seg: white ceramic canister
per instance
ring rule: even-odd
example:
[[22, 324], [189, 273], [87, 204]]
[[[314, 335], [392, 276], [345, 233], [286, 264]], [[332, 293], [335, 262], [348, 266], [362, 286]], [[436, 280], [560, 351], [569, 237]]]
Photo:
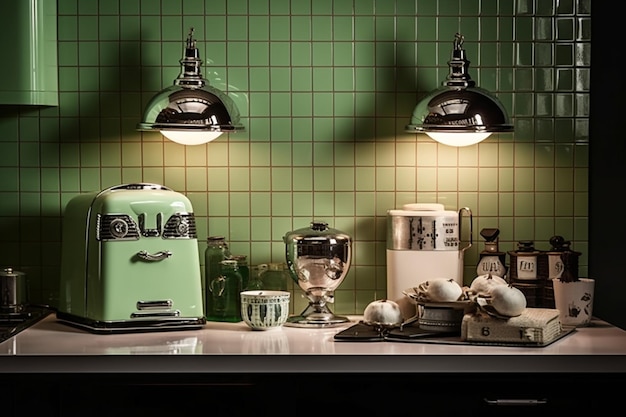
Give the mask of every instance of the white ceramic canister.
[[[472, 244], [472, 215], [469, 208], [463, 208], [458, 212], [444, 209], [443, 204], [422, 204], [417, 203], [404, 205], [402, 209], [393, 209], [387, 211], [387, 240], [386, 253], [387, 275], [387, 298], [398, 303], [405, 318], [415, 316], [415, 307], [402, 292], [418, 285], [423, 282], [434, 278], [451, 278], [463, 286], [463, 267], [464, 253]], [[469, 238], [466, 242], [461, 240], [461, 221], [464, 214], [470, 218]]]

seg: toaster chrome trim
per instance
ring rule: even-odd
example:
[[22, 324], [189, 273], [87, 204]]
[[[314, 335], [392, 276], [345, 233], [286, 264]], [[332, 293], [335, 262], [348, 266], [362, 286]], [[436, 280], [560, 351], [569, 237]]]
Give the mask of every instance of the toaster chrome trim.
[[138, 217], [139, 224], [139, 228], [143, 237], [157, 237], [161, 235], [162, 231], [162, 223], [163, 213], [157, 213], [156, 218], [156, 229], [146, 229], [145, 225], [146, 221], [146, 213], [141, 213]]
[[173, 301], [170, 299], [166, 300], [137, 301], [136, 306], [137, 310], [163, 309], [171, 309], [173, 305]]
[[131, 313], [130, 318], [133, 319], [141, 318], [164, 317], [180, 317], [180, 312], [179, 310], [175, 310], [173, 311], [150, 312], [135, 312]]
[[98, 213], [96, 220], [96, 239], [99, 241], [120, 241], [137, 240], [142, 237], [161, 237], [164, 239], [197, 239], [197, 230], [194, 213], [178, 213], [173, 215], [169, 218], [164, 226], [162, 226], [162, 213], [157, 214], [157, 228], [145, 230], [145, 215], [142, 214], [138, 216], [139, 224], [128, 214], [102, 214]]
[[100, 241], [138, 240], [140, 237], [139, 230], [137, 224], [132, 217], [126, 214], [99, 214], [98, 212], [96, 220], [96, 239]]
[[194, 213], [178, 213], [171, 216], [166, 223], [162, 235], [164, 239], [180, 239], [184, 238], [189, 239], [193, 239], [197, 238], [197, 231]]
[[152, 320], [151, 317], [145, 317], [120, 321], [105, 321], [95, 320], [60, 311], [57, 311], [57, 319], [66, 324], [75, 327], [83, 329], [99, 334], [108, 334], [159, 331], [170, 330], [197, 330], [202, 328], [207, 322], [205, 317], [156, 317]]

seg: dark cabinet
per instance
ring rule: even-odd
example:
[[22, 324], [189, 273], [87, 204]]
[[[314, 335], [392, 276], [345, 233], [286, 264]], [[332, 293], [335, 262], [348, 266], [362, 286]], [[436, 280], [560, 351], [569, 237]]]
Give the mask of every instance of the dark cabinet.
[[581, 415], [595, 413], [601, 408], [619, 406], [620, 399], [610, 395], [616, 387], [625, 386], [626, 374], [566, 373], [528, 373], [506, 374], [496, 372], [479, 374], [459, 373], [302, 374], [298, 373], [254, 374], [104, 374], [18, 375], [11, 383], [3, 382], [1, 386], [7, 416], [39, 415], [72, 417], [88, 415], [92, 417], [125, 415], [153, 417], [187, 415], [256, 415], [341, 416], [359, 414], [369, 416], [405, 416], [409, 415], [434, 416], [518, 416], [548, 412], [558, 415]]

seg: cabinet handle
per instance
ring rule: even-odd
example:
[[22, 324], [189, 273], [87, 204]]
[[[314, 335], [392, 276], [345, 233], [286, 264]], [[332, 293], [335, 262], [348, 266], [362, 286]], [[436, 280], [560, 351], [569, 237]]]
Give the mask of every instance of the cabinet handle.
[[534, 406], [547, 404], [547, 399], [500, 399], [492, 400], [485, 398], [484, 400], [487, 404], [491, 405], [500, 406]]

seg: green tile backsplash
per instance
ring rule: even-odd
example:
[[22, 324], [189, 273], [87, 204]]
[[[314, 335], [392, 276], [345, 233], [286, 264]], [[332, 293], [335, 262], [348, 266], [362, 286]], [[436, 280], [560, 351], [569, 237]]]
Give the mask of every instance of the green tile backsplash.
[[[548, 238], [560, 233], [581, 253], [580, 272], [587, 274], [590, 40], [591, 0], [121, 0], [58, 0], [58, 53], [59, 105], [54, 107], [0, 106], [0, 246], [0, 264], [27, 272], [33, 302], [57, 303], [62, 215], [65, 204], [77, 194], [129, 182], [157, 182], [190, 196], [197, 219], [201, 254], [208, 235], [226, 235], [233, 252], [248, 255], [251, 264], [284, 261], [283, 234], [308, 225], [312, 219], [321, 219], [353, 236], [353, 265], [336, 294], [335, 312], [359, 315], [369, 302], [386, 294], [385, 238], [387, 210], [413, 202], [440, 202], [453, 211], [466, 206], [473, 212], [473, 243], [465, 258], [465, 281], [471, 280], [482, 244], [479, 232], [484, 227], [499, 227], [501, 250], [513, 250], [518, 240], [531, 239], [539, 249], [548, 249]], [[184, 39], [192, 26], [204, 61], [203, 74], [210, 84], [227, 92], [238, 105], [246, 131], [221, 137], [206, 145], [186, 147], [168, 141], [160, 135], [135, 131], [147, 102], [159, 89], [171, 85], [178, 74]], [[445, 81], [455, 32], [464, 33], [472, 79], [500, 97], [516, 125], [514, 134], [496, 134], [477, 145], [458, 149], [440, 145], [425, 136], [403, 133], [416, 101]], [[294, 312], [304, 309], [305, 300], [295, 296]]]

